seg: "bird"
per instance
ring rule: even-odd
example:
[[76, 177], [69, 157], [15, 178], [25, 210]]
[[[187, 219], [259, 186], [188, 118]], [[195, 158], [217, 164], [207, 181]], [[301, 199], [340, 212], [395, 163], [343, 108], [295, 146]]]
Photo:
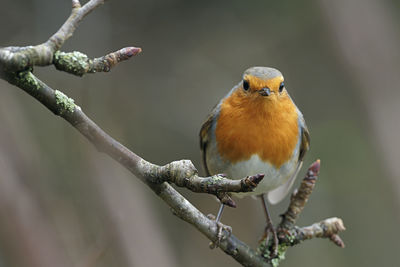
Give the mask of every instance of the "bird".
[[[302, 165], [305, 153], [310, 149], [310, 135], [303, 116], [291, 98], [285, 86], [284, 78], [281, 72], [275, 68], [255, 66], [245, 70], [239, 83], [232, 88], [226, 96], [222, 98], [209, 115], [200, 130], [200, 146], [204, 168], [208, 176], [221, 174], [231, 179], [240, 179], [250, 175], [262, 174], [266, 175], [253, 192], [234, 193], [235, 196], [242, 197], [250, 195], [260, 196], [264, 209], [267, 223], [265, 234], [268, 238], [269, 233], [273, 233], [273, 250], [276, 255], [278, 243], [277, 234], [273, 226], [266, 199], [272, 204], [280, 202], [289, 192]], [[216, 220], [218, 224], [222, 214], [224, 204], [221, 204]]]

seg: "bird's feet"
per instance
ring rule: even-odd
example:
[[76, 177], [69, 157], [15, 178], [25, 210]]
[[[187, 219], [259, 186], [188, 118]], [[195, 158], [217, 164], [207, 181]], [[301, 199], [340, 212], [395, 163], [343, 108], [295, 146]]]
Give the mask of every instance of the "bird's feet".
[[223, 233], [224, 230], [225, 232], [226, 230], [228, 238], [232, 233], [232, 227], [223, 224], [219, 221], [216, 221], [216, 217], [212, 214], [208, 214], [207, 217], [210, 219], [215, 221], [217, 225], [217, 236], [216, 241], [210, 243], [209, 245], [211, 249], [218, 248], [221, 242], [225, 237], [225, 236]]
[[[264, 233], [260, 241], [263, 242], [265, 242], [265, 247], [268, 248], [271, 242], [270, 257], [271, 259], [276, 258], [278, 254], [278, 248], [279, 242], [276, 230], [272, 224], [273, 223], [267, 223], [266, 227], [265, 228]], [[272, 238], [271, 240], [270, 234], [272, 234]]]

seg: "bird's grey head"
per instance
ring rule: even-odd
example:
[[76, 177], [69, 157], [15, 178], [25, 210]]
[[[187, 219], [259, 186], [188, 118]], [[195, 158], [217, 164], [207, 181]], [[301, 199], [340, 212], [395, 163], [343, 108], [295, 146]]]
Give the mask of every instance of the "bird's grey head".
[[281, 72], [278, 70], [273, 68], [267, 67], [262, 67], [256, 66], [258, 67], [252, 67], [248, 69], [244, 72], [243, 77], [250, 75], [259, 78], [263, 80], [269, 80], [278, 76], [283, 76]]

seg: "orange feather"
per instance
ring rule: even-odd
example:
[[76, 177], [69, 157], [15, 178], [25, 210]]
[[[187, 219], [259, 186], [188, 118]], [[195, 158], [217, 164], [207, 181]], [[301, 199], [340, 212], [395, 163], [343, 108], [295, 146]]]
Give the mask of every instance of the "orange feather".
[[[250, 82], [250, 89], [247, 93], [239, 86], [231, 95], [224, 99], [221, 105], [216, 127], [216, 137], [219, 154], [224, 158], [234, 163], [241, 161], [248, 160], [252, 155], [257, 154], [263, 161], [267, 161], [278, 168], [291, 158], [296, 145], [299, 139], [298, 116], [295, 106], [285, 90], [280, 93], [278, 92], [279, 84], [283, 81], [283, 77], [276, 77], [266, 81], [250, 75], [244, 77]], [[265, 87], [270, 88], [274, 93], [267, 97], [262, 96], [256, 91]]]

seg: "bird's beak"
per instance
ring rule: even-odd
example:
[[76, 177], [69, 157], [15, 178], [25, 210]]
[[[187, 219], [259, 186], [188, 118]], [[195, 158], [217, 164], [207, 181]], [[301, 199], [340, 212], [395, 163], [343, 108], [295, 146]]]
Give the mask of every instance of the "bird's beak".
[[271, 90], [268, 88], [262, 88], [262, 89], [258, 91], [260, 95], [265, 96], [269, 96], [271, 94]]

